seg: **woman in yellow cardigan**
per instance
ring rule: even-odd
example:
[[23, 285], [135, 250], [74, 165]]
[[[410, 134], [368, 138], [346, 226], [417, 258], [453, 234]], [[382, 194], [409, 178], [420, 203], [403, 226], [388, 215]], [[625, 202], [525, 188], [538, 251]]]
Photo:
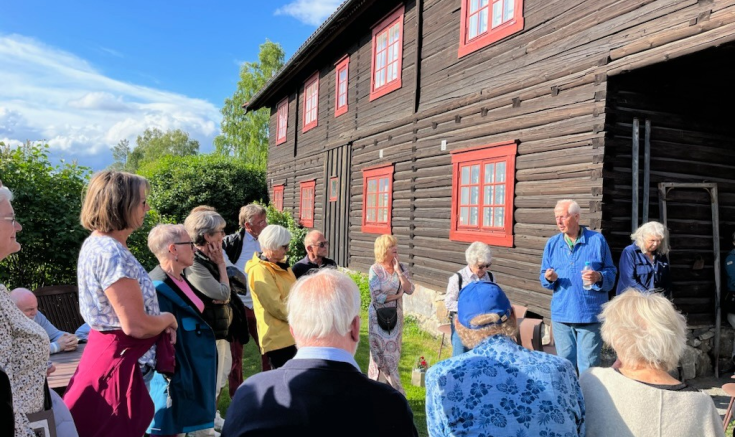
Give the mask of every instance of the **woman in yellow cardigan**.
[[258, 240], [262, 250], [261, 254], [256, 252], [251, 260], [247, 262], [245, 268], [253, 300], [253, 307], [257, 322], [257, 327], [261, 351], [268, 359], [272, 369], [281, 367], [296, 354], [295, 342], [290, 332], [286, 307], [289, 291], [296, 279], [286, 260], [286, 256], [289, 246], [291, 235], [287, 229], [278, 225], [269, 225], [260, 233]]

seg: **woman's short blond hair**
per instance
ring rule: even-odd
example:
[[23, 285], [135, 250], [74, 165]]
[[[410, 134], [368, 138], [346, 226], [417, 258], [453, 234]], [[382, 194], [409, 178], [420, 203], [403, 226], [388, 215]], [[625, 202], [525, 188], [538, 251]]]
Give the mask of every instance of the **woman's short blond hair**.
[[602, 323], [601, 331], [602, 339], [615, 350], [620, 361], [625, 365], [659, 369], [666, 371], [676, 368], [685, 347], [686, 337], [686, 321], [683, 315], [676, 310], [670, 301], [658, 293], [644, 293], [628, 287], [623, 293], [604, 305], [599, 318]]
[[483, 328], [473, 329], [468, 328], [459, 323], [455, 323], [455, 328], [462, 342], [467, 348], [471, 349], [475, 347], [486, 338], [495, 335], [502, 335], [510, 337], [515, 341], [518, 333], [517, 321], [514, 315], [504, 322], [497, 324], [501, 317], [499, 314], [482, 314], [471, 319], [470, 324], [478, 326], [489, 325]]
[[631, 238], [635, 243], [645, 254], [646, 251], [645, 242], [645, 238], [652, 235], [661, 238], [661, 242], [656, 251], [656, 252], [666, 256], [670, 250], [668, 232], [666, 228], [661, 223], [654, 221], [649, 221], [638, 228], [635, 232], [631, 234]]
[[159, 224], [151, 230], [148, 236], [148, 245], [149, 249], [159, 260], [166, 257], [169, 245], [175, 243], [181, 238], [188, 235], [184, 226], [180, 224]]
[[224, 230], [226, 223], [219, 213], [208, 209], [200, 209], [190, 213], [185, 220], [184, 226], [192, 241], [198, 246], [204, 246], [206, 243], [205, 235], [212, 235], [216, 232]]
[[143, 223], [137, 223], [137, 219], [133, 213], [142, 201], [140, 190], [142, 186], [147, 193], [150, 189], [150, 184], [144, 177], [130, 173], [110, 170], [106, 170], [97, 173], [93, 176], [83, 192], [84, 196], [80, 217], [81, 225], [89, 231], [110, 232], [139, 228]]
[[391, 235], [381, 235], [375, 240], [374, 247], [375, 262], [378, 263], [384, 262], [387, 257], [387, 252], [389, 248], [396, 246], [398, 241], [397, 238]]

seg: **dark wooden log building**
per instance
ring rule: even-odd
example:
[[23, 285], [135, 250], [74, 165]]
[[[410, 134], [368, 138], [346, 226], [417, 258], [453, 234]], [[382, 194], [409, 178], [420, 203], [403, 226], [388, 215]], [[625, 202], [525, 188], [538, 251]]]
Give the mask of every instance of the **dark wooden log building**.
[[[391, 233], [399, 238], [399, 253], [409, 265], [417, 282], [433, 290], [444, 290], [449, 275], [463, 266], [467, 241], [482, 240], [494, 246], [493, 273], [514, 302], [547, 316], [551, 294], [538, 284], [539, 268], [545, 241], [557, 232], [552, 211], [557, 199], [575, 198], [582, 207], [582, 223], [606, 235], [616, 259], [630, 241], [632, 201], [632, 120], [640, 120], [640, 145], [644, 143], [645, 120], [650, 122], [650, 219], [660, 218], [656, 186], [660, 182], [717, 182], [723, 254], [731, 248], [729, 236], [735, 228], [735, 125], [731, 106], [735, 98], [735, 0], [427, 0], [395, 1], [347, 0], [300, 48], [277, 75], [249, 103], [247, 109], [272, 108], [268, 179], [272, 202], [300, 217], [304, 225], [323, 230], [331, 243], [330, 254], [341, 265], [364, 271], [373, 263], [373, 243], [378, 233]], [[688, 315], [692, 326], [714, 322], [713, 232], [709, 198], [705, 190], [673, 190], [668, 205], [676, 304]]]

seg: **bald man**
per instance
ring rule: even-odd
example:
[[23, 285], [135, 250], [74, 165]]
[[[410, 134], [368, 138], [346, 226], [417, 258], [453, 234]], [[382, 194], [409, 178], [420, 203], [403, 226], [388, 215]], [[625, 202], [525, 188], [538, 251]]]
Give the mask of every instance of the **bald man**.
[[15, 288], [10, 293], [10, 297], [19, 309], [29, 318], [33, 320], [42, 327], [43, 327], [49, 337], [50, 343], [50, 354], [61, 352], [75, 351], [78, 345], [78, 339], [75, 335], [61, 331], [54, 326], [38, 309], [38, 304], [36, 296], [30, 290], [23, 288]]
[[335, 262], [327, 257], [329, 250], [329, 244], [322, 232], [316, 230], [312, 230], [304, 237], [304, 244], [307, 254], [304, 258], [293, 265], [292, 270], [296, 278], [313, 273], [322, 268], [338, 268]]

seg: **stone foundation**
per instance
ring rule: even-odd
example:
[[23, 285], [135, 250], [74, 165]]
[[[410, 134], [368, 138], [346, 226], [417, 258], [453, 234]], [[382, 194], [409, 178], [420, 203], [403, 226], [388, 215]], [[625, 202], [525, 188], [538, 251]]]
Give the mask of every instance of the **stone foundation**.
[[403, 306], [405, 315], [410, 315], [416, 318], [421, 328], [425, 331], [435, 335], [441, 335], [437, 329], [440, 324], [448, 323], [448, 318], [446, 309], [444, 305], [444, 300], [445, 290], [438, 292], [429, 288], [420, 285], [416, 285], [413, 295], [404, 295]]

